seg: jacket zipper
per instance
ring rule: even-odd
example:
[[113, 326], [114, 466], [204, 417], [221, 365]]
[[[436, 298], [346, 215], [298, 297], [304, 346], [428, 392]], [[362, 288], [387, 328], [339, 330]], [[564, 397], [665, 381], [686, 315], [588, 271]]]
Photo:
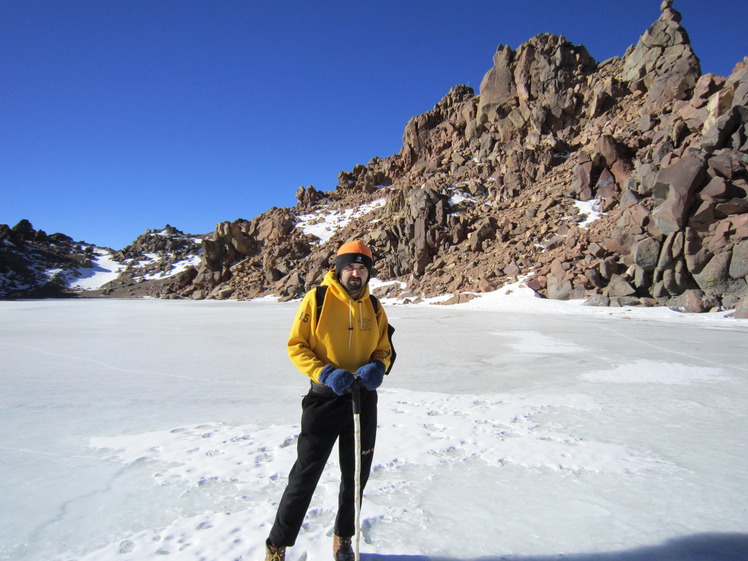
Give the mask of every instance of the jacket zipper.
[[[354, 329], [353, 322], [352, 308], [353, 306], [349, 303], [349, 335], [348, 348], [351, 349], [352, 343], [352, 334]], [[360, 329], [363, 329], [363, 310], [362, 308], [363, 304], [360, 300], [356, 302], [359, 306], [359, 319]]]

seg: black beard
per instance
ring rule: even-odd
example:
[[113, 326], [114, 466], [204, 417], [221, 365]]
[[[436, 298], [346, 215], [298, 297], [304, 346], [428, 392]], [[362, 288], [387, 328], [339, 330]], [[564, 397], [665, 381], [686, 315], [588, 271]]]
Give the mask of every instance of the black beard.
[[363, 283], [360, 278], [352, 277], [348, 281], [344, 287], [349, 295], [353, 296], [358, 294], [361, 290], [363, 286]]

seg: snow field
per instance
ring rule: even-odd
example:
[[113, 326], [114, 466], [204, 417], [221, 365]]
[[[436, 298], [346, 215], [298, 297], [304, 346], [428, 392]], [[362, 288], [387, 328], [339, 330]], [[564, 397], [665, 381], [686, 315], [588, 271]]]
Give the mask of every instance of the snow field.
[[[447, 559], [584, 560], [599, 558], [734, 561], [745, 544], [748, 435], [746, 427], [748, 325], [718, 314], [687, 316], [667, 310], [593, 309], [574, 304], [530, 300], [519, 287], [460, 306], [386, 306], [390, 320], [397, 328], [398, 363], [380, 391], [379, 430], [374, 466], [364, 499], [362, 552], [365, 560]], [[250, 560], [259, 558], [295, 454], [301, 398], [307, 386], [285, 357], [284, 343], [296, 303], [75, 300], [0, 303], [5, 322], [0, 331], [3, 392], [0, 396], [0, 474], [5, 498], [0, 513], [0, 559], [10, 561]], [[289, 561], [328, 559], [337, 498], [338, 470], [334, 451]]]

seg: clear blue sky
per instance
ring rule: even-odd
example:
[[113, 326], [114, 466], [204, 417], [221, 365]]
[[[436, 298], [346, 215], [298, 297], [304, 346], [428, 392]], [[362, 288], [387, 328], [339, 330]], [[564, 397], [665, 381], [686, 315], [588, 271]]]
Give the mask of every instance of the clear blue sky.
[[[328, 190], [335, 188], [338, 172], [399, 151], [407, 119], [431, 109], [454, 84], [467, 83], [477, 90], [499, 43], [515, 48], [538, 33], [551, 32], [585, 46], [596, 61], [622, 55], [659, 16], [660, 0], [387, 0], [372, 2], [345, 0], [0, 0], [0, 223], [12, 225], [25, 218], [48, 233], [63, 232], [77, 240], [120, 249], [148, 229], [171, 225], [193, 234], [212, 232], [218, 222], [254, 217], [273, 206], [293, 206], [299, 185]], [[747, 0], [675, 0], [704, 71], [725, 75], [748, 53]]]

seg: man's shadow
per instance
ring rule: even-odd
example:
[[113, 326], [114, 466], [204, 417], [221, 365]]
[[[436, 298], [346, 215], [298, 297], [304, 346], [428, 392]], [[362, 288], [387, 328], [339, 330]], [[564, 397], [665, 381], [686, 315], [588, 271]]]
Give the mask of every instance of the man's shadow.
[[649, 546], [620, 551], [596, 553], [577, 553], [530, 556], [512, 555], [469, 557], [455, 557], [387, 554], [361, 554], [361, 561], [537, 561], [705, 561], [748, 561], [748, 534], [734, 533], [703, 533], [671, 539], [657, 546]]

